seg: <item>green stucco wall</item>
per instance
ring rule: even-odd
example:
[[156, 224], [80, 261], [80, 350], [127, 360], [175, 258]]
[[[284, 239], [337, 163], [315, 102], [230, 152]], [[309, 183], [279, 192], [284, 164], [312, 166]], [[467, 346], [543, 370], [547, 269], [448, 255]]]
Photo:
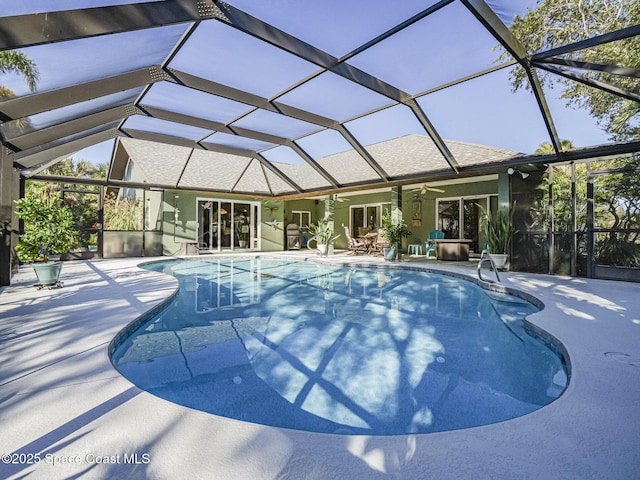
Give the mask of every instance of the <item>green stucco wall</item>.
[[[483, 196], [498, 194], [500, 199], [508, 197], [508, 181], [491, 180], [445, 185], [443, 193], [429, 191], [419, 197], [422, 217], [421, 225], [417, 226], [412, 224], [415, 190], [406, 188], [402, 190], [402, 211], [405, 222], [409, 225], [412, 235], [402, 243], [404, 249], [408, 243], [423, 243], [427, 238], [429, 232], [435, 228], [436, 206], [436, 199]], [[164, 196], [162, 220], [163, 230], [163, 250], [165, 255], [176, 255], [184, 251], [183, 243], [195, 243], [198, 227], [197, 223], [196, 198], [200, 196], [232, 201], [242, 201], [239, 199], [203, 192], [167, 191]], [[317, 199], [304, 199], [287, 201], [271, 200], [261, 202], [261, 251], [283, 251], [286, 244], [285, 226], [292, 222], [292, 211], [310, 211], [312, 223], [324, 217], [325, 207], [324, 197]], [[350, 226], [350, 206], [369, 204], [386, 204], [384, 208], [391, 208], [391, 190], [385, 192], [367, 193], [342, 197], [346, 201], [334, 203], [334, 228], [339, 237], [335, 242], [335, 247], [339, 249], [348, 248], [343, 226]], [[174, 225], [174, 213], [176, 206], [179, 211], [178, 222]]]

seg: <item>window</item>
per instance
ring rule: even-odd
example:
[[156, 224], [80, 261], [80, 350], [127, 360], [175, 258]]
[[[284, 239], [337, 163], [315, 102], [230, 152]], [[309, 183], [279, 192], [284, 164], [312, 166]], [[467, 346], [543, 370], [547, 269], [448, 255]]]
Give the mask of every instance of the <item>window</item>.
[[470, 247], [470, 252], [479, 253], [485, 244], [481, 234], [481, 228], [482, 208], [486, 209], [488, 206], [493, 209], [493, 205], [497, 205], [497, 196], [483, 196], [481, 197], [473, 197], [446, 199], [438, 200], [437, 205], [437, 228], [441, 230], [445, 233], [445, 238], [458, 239], [458, 238], [472, 240]]
[[292, 210], [292, 218], [291, 223], [297, 224], [298, 226], [302, 228], [306, 227], [311, 224], [311, 211], [300, 211]]
[[358, 236], [367, 232], [368, 231], [375, 231], [381, 224], [383, 204], [366, 204], [364, 205], [356, 205], [350, 206], [350, 225], [352, 236]]

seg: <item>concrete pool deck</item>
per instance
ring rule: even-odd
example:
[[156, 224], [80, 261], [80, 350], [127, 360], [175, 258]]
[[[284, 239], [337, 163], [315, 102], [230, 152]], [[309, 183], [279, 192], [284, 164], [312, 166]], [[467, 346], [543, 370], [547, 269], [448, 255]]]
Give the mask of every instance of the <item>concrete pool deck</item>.
[[[557, 401], [528, 415], [502, 423], [462, 430], [427, 434], [381, 437], [316, 434], [239, 422], [178, 406], [136, 388], [113, 368], [106, 353], [111, 340], [122, 328], [172, 295], [178, 286], [174, 278], [136, 268], [141, 259], [66, 261], [62, 274], [65, 288], [35, 291], [33, 269], [24, 266], [12, 279], [12, 286], [0, 288], [0, 478], [58, 479], [71, 478], [108, 479], [318, 479], [556, 479], [640, 479], [640, 284], [516, 273], [501, 273], [503, 284], [526, 292], [542, 300], [546, 308], [528, 319], [562, 341], [572, 362], [571, 383]], [[475, 276], [475, 269], [429, 262], [414, 262], [410, 266], [442, 269]], [[381, 259], [337, 255], [331, 260], [382, 263]]]

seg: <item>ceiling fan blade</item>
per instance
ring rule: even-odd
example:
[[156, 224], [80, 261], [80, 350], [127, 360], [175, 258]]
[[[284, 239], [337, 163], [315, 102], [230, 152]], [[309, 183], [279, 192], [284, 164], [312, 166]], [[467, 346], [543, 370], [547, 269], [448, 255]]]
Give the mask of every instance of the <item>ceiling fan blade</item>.
[[445, 191], [444, 189], [433, 187], [425, 187], [425, 189], [431, 191], [439, 193], [444, 193]]

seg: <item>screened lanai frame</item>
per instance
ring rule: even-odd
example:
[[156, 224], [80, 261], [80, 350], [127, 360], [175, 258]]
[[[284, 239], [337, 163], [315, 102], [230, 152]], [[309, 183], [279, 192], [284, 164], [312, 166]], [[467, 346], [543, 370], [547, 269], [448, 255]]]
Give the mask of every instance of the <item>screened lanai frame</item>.
[[[545, 52], [527, 52], [507, 28], [514, 14], [523, 14], [530, 1], [441, 0], [400, 2], [390, 10], [384, 2], [276, 2], [185, 0], [130, 2], [119, 0], [77, 1], [78, 10], [53, 10], [55, 2], [31, 0], [5, 6], [0, 21], [0, 50], [19, 50], [31, 56], [58, 54], [58, 65], [41, 71], [41, 90], [31, 94], [20, 82], [8, 80], [16, 96], [0, 102], [0, 130], [6, 158], [28, 177], [68, 154], [115, 137], [128, 137], [197, 150], [199, 155], [187, 155], [183, 171], [206, 151], [247, 159], [243, 175], [257, 175], [278, 179], [266, 191], [246, 190], [256, 183], [229, 174], [229, 184], [190, 181], [189, 188], [263, 196], [303, 196], [369, 186], [373, 187], [485, 173], [521, 164], [544, 164], [639, 151], [639, 142], [590, 145], [564, 152], [553, 112], [536, 72], [543, 70], [637, 102], [639, 94], [591, 78], [588, 72], [597, 71], [627, 78], [640, 78], [638, 69], [581, 62], [572, 54], [608, 42], [629, 40], [640, 33], [638, 24]], [[526, 111], [523, 124], [537, 124], [553, 147], [554, 154], [531, 156], [532, 149], [513, 147], [497, 161], [463, 162], [454, 152], [459, 141], [494, 144], [460, 134], [447, 127], [435, 98], [462, 86], [472, 93], [483, 79], [503, 75], [515, 65], [525, 69], [531, 90], [533, 110]], [[394, 164], [384, 157], [382, 143], [403, 135], [423, 135], [435, 152], [435, 161]], [[445, 52], [432, 58], [415, 43], [420, 33], [440, 25], [441, 35], [431, 38], [430, 51]], [[461, 23], [477, 32], [474, 42], [456, 43], [457, 36], [444, 36], [459, 30]], [[331, 36], [307, 26], [309, 16], [331, 23]], [[331, 156], [343, 154], [345, 146], [351, 153], [354, 176], [349, 175], [349, 163], [332, 162]], [[337, 138], [336, 147], [325, 145], [318, 154], [313, 138]], [[508, 60], [496, 64], [497, 55], [488, 50], [496, 44], [508, 53]], [[478, 102], [470, 116], [479, 121], [487, 107]], [[177, 105], [177, 89], [182, 89], [184, 101]], [[426, 74], [438, 68], [437, 82]], [[134, 101], [121, 92], [137, 92]], [[332, 96], [316, 99], [330, 88]], [[393, 52], [405, 55], [399, 63]], [[202, 108], [208, 98], [213, 108]], [[496, 129], [514, 122], [502, 121]], [[466, 117], [463, 109], [456, 118]]]

